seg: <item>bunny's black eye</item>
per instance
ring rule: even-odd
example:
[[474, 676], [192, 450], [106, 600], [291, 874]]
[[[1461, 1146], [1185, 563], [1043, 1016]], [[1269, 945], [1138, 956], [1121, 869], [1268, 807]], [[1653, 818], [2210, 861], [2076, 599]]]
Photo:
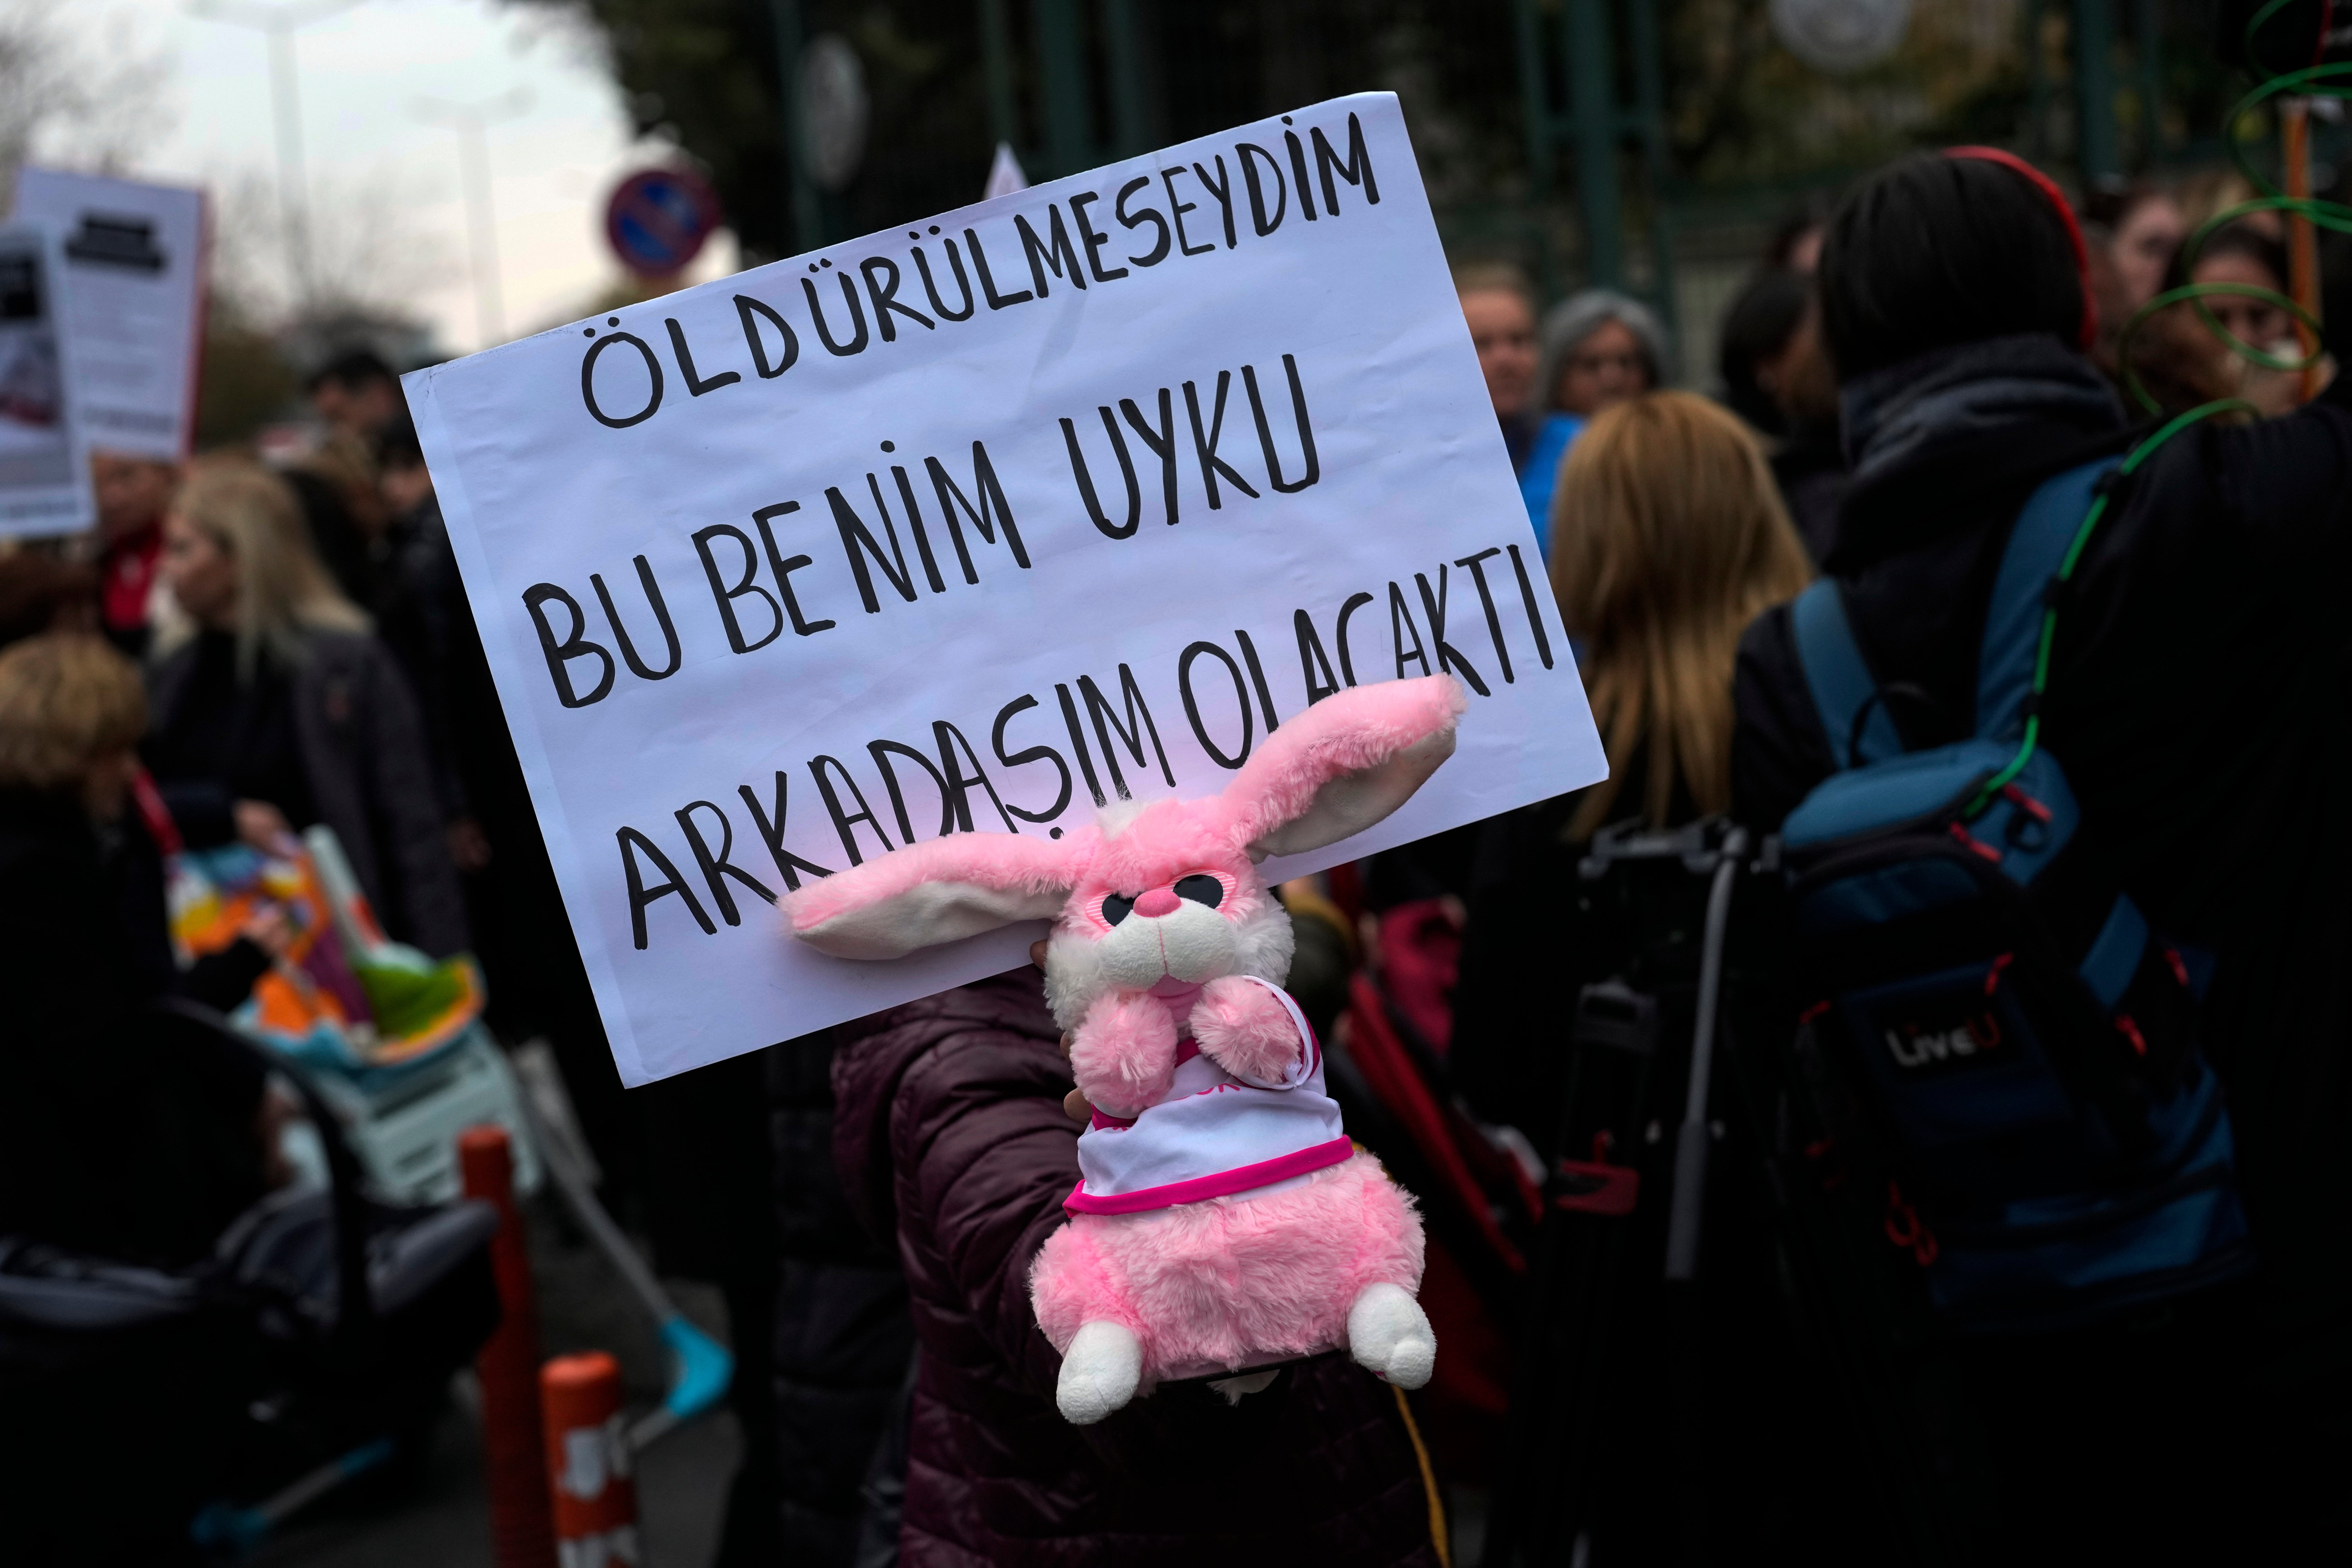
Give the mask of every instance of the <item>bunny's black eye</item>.
[[1222, 882], [1214, 876], [1203, 873], [1195, 873], [1181, 878], [1172, 884], [1172, 891], [1181, 898], [1192, 900], [1211, 908], [1218, 907], [1222, 901], [1223, 890]]
[[1133, 897], [1113, 894], [1106, 896], [1102, 902], [1101, 914], [1106, 923], [1114, 926], [1121, 923], [1131, 912], [1135, 902]]

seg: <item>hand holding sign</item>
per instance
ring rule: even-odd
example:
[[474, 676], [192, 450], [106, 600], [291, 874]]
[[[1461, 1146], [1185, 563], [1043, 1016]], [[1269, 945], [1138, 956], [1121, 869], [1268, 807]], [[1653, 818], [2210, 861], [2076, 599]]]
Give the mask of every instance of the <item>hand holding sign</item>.
[[1469, 345], [1393, 98], [1349, 98], [666, 298], [407, 378], [437, 490], [623, 1076], [636, 1083], [1016, 965], [1032, 930], [989, 933], [883, 965], [843, 965], [783, 942], [773, 899], [898, 846], [982, 828], [1055, 841], [1113, 800], [1214, 794], [1276, 727], [1338, 689], [1400, 677], [1451, 674], [1471, 694], [1457, 758], [1386, 823], [1267, 873], [1287, 876], [1579, 787], [1605, 768]]

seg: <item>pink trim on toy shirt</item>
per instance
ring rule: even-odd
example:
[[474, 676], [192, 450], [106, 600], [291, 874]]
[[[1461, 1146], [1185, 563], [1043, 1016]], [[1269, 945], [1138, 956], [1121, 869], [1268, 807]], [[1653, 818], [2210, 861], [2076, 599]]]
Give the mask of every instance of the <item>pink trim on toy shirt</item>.
[[1354, 1155], [1353, 1141], [1343, 1135], [1321, 1145], [1296, 1151], [1239, 1168], [1130, 1193], [1097, 1197], [1086, 1193], [1083, 1180], [1063, 1207], [1069, 1212], [1097, 1214], [1124, 1214], [1161, 1208], [1243, 1192], [1344, 1163]]
[[1294, 1000], [1279, 988], [1254, 977], [1244, 977], [1270, 991], [1293, 1019], [1300, 1047], [1291, 1067], [1279, 1080], [1246, 1080], [1229, 1072], [1186, 1038], [1168, 1092], [1131, 1121], [1095, 1113], [1077, 1143], [1082, 1180], [1064, 1207], [1073, 1213], [1130, 1213], [1232, 1195], [1293, 1179], [1345, 1160], [1350, 1151], [1338, 1106], [1325, 1092], [1320, 1045]]

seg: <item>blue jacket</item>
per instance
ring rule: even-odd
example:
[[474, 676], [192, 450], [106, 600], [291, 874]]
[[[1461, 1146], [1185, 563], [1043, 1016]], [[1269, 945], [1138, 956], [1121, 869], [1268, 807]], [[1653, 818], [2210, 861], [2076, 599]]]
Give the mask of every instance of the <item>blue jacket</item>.
[[1519, 474], [1520, 488], [1540, 551], [1548, 555], [1550, 503], [1561, 465], [1572, 442], [1587, 423], [1580, 415], [1555, 412], [1546, 416]]

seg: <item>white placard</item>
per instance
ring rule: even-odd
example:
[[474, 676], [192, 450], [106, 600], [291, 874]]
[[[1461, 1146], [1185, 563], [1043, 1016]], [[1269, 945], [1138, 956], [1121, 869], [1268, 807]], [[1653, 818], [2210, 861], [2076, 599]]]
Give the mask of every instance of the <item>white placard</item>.
[[177, 462], [188, 454], [193, 431], [205, 275], [204, 197], [194, 190], [27, 167], [17, 177], [16, 215], [49, 224], [59, 231], [71, 282], [68, 325], [83, 426], [90, 447], [131, 455]]
[[91, 527], [95, 514], [86, 448], [73, 398], [71, 354], [59, 319], [72, 308], [58, 236], [48, 225], [19, 222], [0, 226], [0, 537], [21, 537], [70, 534]]
[[837, 961], [790, 942], [762, 895], [950, 826], [1049, 834], [1090, 821], [1098, 799], [1215, 792], [1254, 740], [1322, 688], [1450, 669], [1475, 688], [1453, 760], [1389, 823], [1268, 873], [1294, 875], [1592, 782], [1606, 768], [1458, 307], [1395, 99], [1354, 96], [761, 268], [407, 376], [404, 384], [622, 1077], [635, 1084], [1018, 965], [1035, 927], [993, 934], [886, 965]]

